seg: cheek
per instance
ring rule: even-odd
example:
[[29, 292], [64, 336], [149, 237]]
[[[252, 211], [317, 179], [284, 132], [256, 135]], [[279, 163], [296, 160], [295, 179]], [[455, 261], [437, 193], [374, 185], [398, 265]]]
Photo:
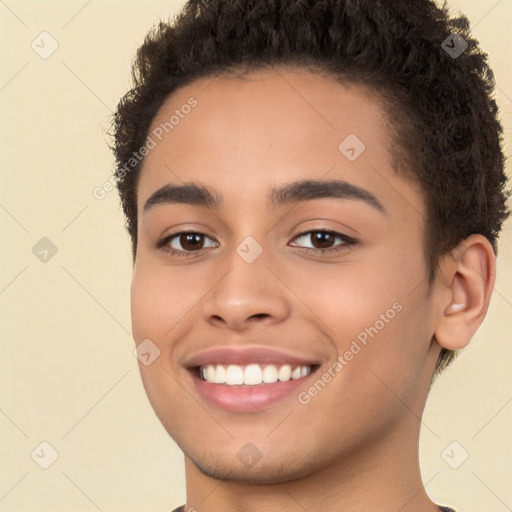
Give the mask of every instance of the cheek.
[[161, 307], [161, 295], [163, 291], [159, 286], [155, 288], [155, 283], [152, 274], [136, 269], [132, 279], [130, 298], [131, 296], [131, 313], [134, 339], [138, 342], [146, 338], [154, 339], [158, 331], [159, 308]]
[[148, 337], [158, 344], [179, 321], [194, 302], [194, 295], [197, 295], [197, 287], [193, 283], [185, 284], [179, 272], [172, 272], [167, 269], [154, 264], [145, 264], [142, 260], [136, 264], [131, 285], [131, 311], [134, 337], [138, 341]]
[[318, 312], [321, 320], [329, 329], [328, 335], [332, 340], [338, 355], [344, 357], [344, 379], [353, 383], [362, 379], [374, 379], [376, 385], [384, 388], [372, 371], [383, 378], [394, 390], [406, 387], [417, 378], [429, 346], [429, 307], [425, 295], [424, 265], [420, 254], [411, 251], [410, 256], [390, 251], [389, 254], [381, 253], [373, 265], [342, 267], [329, 277], [317, 275], [315, 292], [309, 291], [307, 303], [311, 310]]
[[[389, 275], [390, 270], [383, 265], [372, 267], [356, 262], [331, 268], [325, 271], [313, 270], [309, 274], [298, 268], [294, 273], [295, 277], [291, 274], [287, 280], [290, 287], [306, 307], [305, 312], [309, 317], [312, 311], [316, 316], [318, 323], [323, 324], [330, 337], [346, 343], [373, 325], [377, 322], [381, 323], [380, 316], [390, 310], [386, 318], [394, 319], [396, 311], [392, 305], [401, 299], [400, 287], [398, 283], [389, 281], [384, 277]], [[309, 279], [305, 279], [304, 275], [309, 275]]]
[[177, 404], [183, 399], [179, 386], [176, 386], [176, 368], [169, 366], [173, 359], [173, 352], [175, 344], [169, 341], [173, 339], [174, 329], [177, 325], [183, 329], [181, 322], [190, 308], [189, 303], [194, 303], [191, 290], [176, 278], [179, 274], [154, 264], [147, 264], [142, 257], [136, 264], [133, 275], [131, 287], [131, 309], [133, 336], [137, 344], [148, 339], [158, 347], [160, 354], [150, 365], [139, 364], [139, 369], [144, 387], [150, 401], [158, 417], [165, 425], [169, 402]]
[[[430, 325], [430, 308], [422, 287], [420, 291], [408, 295], [404, 289], [395, 289], [387, 292], [383, 289], [379, 300], [358, 303], [353, 305], [359, 312], [359, 325], [353, 325], [349, 336], [338, 345], [353, 359], [347, 366], [346, 378], [354, 384], [356, 389], [364, 384], [367, 394], [367, 399], [378, 407], [378, 401], [395, 403], [398, 397], [406, 403], [414, 402], [420, 384], [419, 377], [422, 373], [431, 340]], [[358, 352], [356, 356], [351, 356], [351, 351]]]

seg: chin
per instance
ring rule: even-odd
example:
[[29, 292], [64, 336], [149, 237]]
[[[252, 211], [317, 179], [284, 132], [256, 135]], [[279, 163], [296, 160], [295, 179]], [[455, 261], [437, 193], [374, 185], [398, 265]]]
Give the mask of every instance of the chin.
[[201, 473], [208, 477], [218, 480], [257, 485], [264, 485], [290, 482], [304, 477], [319, 470], [318, 464], [310, 464], [305, 459], [299, 460], [287, 458], [282, 454], [278, 454], [275, 452], [271, 455], [264, 456], [252, 465], [245, 465], [236, 455], [230, 456], [225, 452], [222, 458], [217, 458], [213, 460], [211, 455], [207, 458], [201, 458], [197, 456], [187, 455]]

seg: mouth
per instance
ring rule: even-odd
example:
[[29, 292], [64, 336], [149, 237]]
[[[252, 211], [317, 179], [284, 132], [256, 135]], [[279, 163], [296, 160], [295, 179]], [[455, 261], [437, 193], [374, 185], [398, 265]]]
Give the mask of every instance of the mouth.
[[228, 386], [252, 386], [264, 384], [273, 384], [277, 382], [287, 382], [291, 380], [297, 380], [306, 376], [316, 369], [319, 365], [265, 364], [252, 363], [244, 365], [226, 364], [212, 364], [195, 367], [192, 369], [201, 380], [215, 384], [224, 384]]
[[256, 363], [244, 364], [223, 364], [219, 363], [195, 366], [188, 369], [195, 388], [201, 397], [212, 405], [228, 411], [245, 413], [263, 410], [287, 398], [295, 398], [300, 389], [308, 385], [310, 380], [321, 364], [300, 364]]

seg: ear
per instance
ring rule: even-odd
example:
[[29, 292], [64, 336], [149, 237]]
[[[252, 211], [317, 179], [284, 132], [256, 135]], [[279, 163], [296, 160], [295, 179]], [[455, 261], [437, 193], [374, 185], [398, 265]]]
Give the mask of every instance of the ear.
[[482, 322], [487, 312], [495, 280], [496, 266], [496, 258], [490, 242], [483, 235], [472, 235], [463, 241], [451, 252], [451, 256], [441, 261], [438, 286], [440, 286], [438, 317], [434, 337], [441, 347], [451, 350], [459, 349], [467, 345]]

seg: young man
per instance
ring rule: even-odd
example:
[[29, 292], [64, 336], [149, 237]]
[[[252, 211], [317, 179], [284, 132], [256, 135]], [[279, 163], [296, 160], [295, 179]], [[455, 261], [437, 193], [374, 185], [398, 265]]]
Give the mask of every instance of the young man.
[[423, 487], [418, 464], [418, 444], [422, 413], [431, 381], [470, 340], [486, 315], [495, 278], [496, 240], [506, 216], [501, 129], [492, 95], [493, 77], [463, 18], [452, 19], [431, 1], [309, 0], [191, 0], [172, 24], [159, 24], [139, 49], [134, 67], [134, 88], [120, 101], [114, 122], [118, 187], [133, 244], [132, 323], [144, 386], [158, 418], [185, 455], [187, 500], [177, 511], [222, 512], [293, 511], [408, 512], [450, 510], [431, 501]]

